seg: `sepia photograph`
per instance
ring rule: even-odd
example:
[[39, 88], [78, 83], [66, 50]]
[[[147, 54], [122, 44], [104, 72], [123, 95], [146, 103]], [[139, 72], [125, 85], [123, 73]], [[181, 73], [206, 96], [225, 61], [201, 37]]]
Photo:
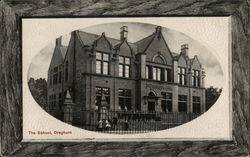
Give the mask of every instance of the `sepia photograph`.
[[44, 48], [32, 59], [28, 72], [28, 85], [33, 98], [42, 109], [55, 118], [70, 125], [86, 130], [105, 133], [116, 134], [128, 134], [145, 133], [168, 129], [176, 127], [191, 121], [202, 115], [212, 107], [220, 96], [223, 86], [223, 72], [220, 63], [210, 50], [197, 41], [188, 36], [183, 33], [164, 27], [147, 23], [133, 22], [115, 22], [95, 25], [86, 28], [75, 30], [68, 34], [60, 36]]
[[39, 1], [29, 0], [0, 0], [0, 77], [0, 156], [134, 156], [167, 156], [171, 157], [202, 156], [221, 156], [244, 157], [249, 156], [250, 144], [249, 124], [250, 120], [249, 107], [250, 94], [249, 87], [250, 27], [249, 0], [206, 0], [202, 1], [188, 0], [159, 0], [155, 1], [145, 0], [132, 1], [122, 0], [117, 1], [97, 0], [43, 0]]

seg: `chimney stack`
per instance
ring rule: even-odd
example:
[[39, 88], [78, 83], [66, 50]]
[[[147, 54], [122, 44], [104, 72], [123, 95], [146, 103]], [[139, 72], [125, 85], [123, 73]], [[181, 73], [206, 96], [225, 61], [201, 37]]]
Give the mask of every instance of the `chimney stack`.
[[123, 41], [123, 40], [127, 40], [128, 32], [128, 27], [126, 26], [122, 26], [120, 29], [120, 40]]
[[62, 46], [62, 36], [60, 36], [60, 37], [56, 39], [56, 46]]
[[160, 37], [161, 33], [161, 29], [162, 30], [161, 26], [157, 26], [155, 29], [157, 30], [155, 31], [158, 38], [158, 40], [161, 36]]
[[161, 32], [161, 28], [162, 30], [161, 26], [158, 26], [154, 29], [156, 29], [156, 32]]
[[188, 44], [184, 44], [182, 45], [181, 46], [181, 53], [186, 57], [188, 57], [189, 53], [188, 55], [188, 51], [189, 47], [188, 49]]

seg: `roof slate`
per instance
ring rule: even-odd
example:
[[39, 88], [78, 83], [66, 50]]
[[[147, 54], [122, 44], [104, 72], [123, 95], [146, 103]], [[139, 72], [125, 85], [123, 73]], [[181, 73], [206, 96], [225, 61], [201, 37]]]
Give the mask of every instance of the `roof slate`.
[[135, 44], [138, 48], [138, 53], [143, 53], [147, 47], [153, 39], [154, 38], [154, 34], [152, 34], [136, 42], [135, 43]]
[[[154, 33], [134, 43], [128, 42], [128, 43], [134, 52], [134, 54], [141, 53], [143, 53], [147, 47], [153, 39], [155, 34]], [[89, 46], [93, 45], [96, 40], [102, 36], [100, 35], [99, 35], [78, 30], [77, 33], [79, 36], [84, 45], [88, 45]], [[112, 46], [113, 49], [115, 49], [119, 47], [120, 43], [121, 43], [119, 39], [116, 39], [109, 37], [106, 36], [107, 40], [109, 41]], [[180, 54], [173, 52], [171, 52], [174, 57], [179, 56]]]
[[[84, 45], [93, 45], [93, 44], [97, 39], [101, 37], [101, 35], [99, 35], [91, 33], [81, 31], [77, 31], [79, 35], [79, 36], [82, 41]], [[109, 37], [106, 37], [108, 41], [109, 41], [113, 48], [114, 50], [121, 42], [120, 40]], [[128, 43], [136, 54], [137, 51], [137, 47], [134, 43], [128, 42]]]

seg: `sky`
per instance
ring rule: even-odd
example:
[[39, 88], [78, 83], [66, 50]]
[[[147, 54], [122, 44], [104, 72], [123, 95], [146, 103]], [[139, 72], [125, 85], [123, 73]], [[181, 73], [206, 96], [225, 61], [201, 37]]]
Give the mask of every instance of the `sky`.
[[[182, 44], [189, 44], [189, 57], [193, 58], [195, 54], [205, 69], [206, 74], [205, 83], [205, 87], [214, 86], [212, 87], [222, 88], [223, 84], [223, 74], [222, 69], [218, 61], [212, 52], [210, 52], [207, 48], [197, 41], [196, 41], [182, 33], [166, 28], [162, 28], [162, 33], [171, 51], [171, 52], [180, 53], [180, 49]], [[111, 23], [98, 25], [81, 29], [83, 31], [100, 35], [104, 32], [106, 36], [113, 38], [120, 39], [120, 28], [125, 25], [128, 26], [128, 41], [133, 43], [143, 38], [152, 34], [155, 30], [156, 26], [151, 24], [137, 23], [129, 23], [122, 22], [118, 23]], [[55, 43], [51, 43], [43, 49], [33, 59], [28, 72], [28, 77], [39, 78], [43, 78], [47, 79], [47, 71], [49, 67], [52, 56], [54, 49]], [[67, 46], [71, 35], [63, 35], [62, 44]]]

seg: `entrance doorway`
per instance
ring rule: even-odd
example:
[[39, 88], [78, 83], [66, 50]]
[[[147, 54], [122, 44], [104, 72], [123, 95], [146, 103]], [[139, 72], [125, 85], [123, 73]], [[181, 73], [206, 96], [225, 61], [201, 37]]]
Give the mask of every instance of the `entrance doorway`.
[[155, 102], [153, 101], [149, 101], [148, 104], [148, 112], [155, 112]]

